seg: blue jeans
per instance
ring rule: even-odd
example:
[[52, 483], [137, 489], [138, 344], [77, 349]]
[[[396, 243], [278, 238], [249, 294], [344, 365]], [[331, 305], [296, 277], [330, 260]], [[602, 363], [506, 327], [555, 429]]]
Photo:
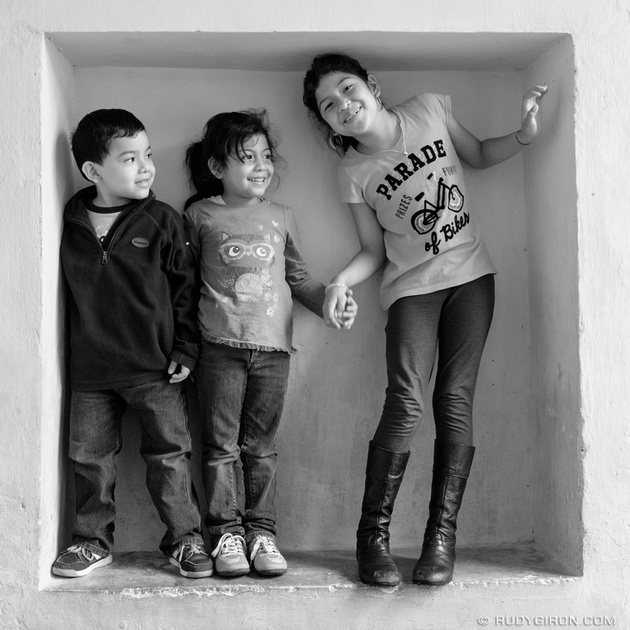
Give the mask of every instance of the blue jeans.
[[[202, 476], [208, 504], [208, 511], [205, 521], [213, 548], [224, 533], [243, 534], [248, 542], [258, 532], [276, 533], [276, 481], [277, 461], [276, 438], [288, 383], [290, 354], [278, 351], [261, 351], [213, 343], [203, 340], [197, 368], [197, 385], [203, 425], [202, 452]], [[244, 509], [239, 506], [240, 468], [245, 496]], [[240, 458], [241, 467], [236, 467]]]
[[472, 405], [480, 361], [492, 319], [494, 304], [494, 276], [487, 275], [469, 283], [429, 294], [401, 298], [390, 307], [386, 329], [386, 352], [388, 383], [383, 413], [373, 441], [376, 445], [394, 452], [407, 452], [424, 413], [430, 395], [429, 386], [437, 353], [438, 359], [435, 383], [432, 399], [437, 441], [469, 445], [473, 444]]
[[70, 443], [69, 454], [74, 463], [76, 486], [76, 516], [73, 531], [73, 542], [82, 542], [94, 551], [110, 552], [113, 544], [114, 523], [116, 512], [114, 497], [116, 478], [115, 458], [122, 448], [121, 421], [126, 408], [133, 409], [141, 425], [141, 454], [146, 464], [146, 482], [150, 495], [167, 530], [159, 547], [165, 553], [185, 536], [201, 538], [201, 519], [197, 500], [192, 483], [190, 460], [191, 444], [184, 396], [181, 384], [170, 384], [166, 378], [141, 385], [110, 390], [88, 391], [71, 391]]

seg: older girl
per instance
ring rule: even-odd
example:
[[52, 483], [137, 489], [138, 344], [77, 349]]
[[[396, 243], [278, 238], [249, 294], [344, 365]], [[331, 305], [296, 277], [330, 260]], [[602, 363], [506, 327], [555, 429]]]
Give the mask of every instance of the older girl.
[[473, 458], [472, 404], [479, 364], [493, 314], [495, 270], [475, 223], [475, 207], [466, 192], [460, 160], [475, 168], [485, 168], [508, 159], [532, 143], [540, 132], [539, 103], [548, 88], [537, 85], [523, 97], [521, 127], [505, 136], [479, 141], [452, 114], [450, 96], [423, 93], [389, 109], [383, 105], [379, 83], [354, 59], [337, 53], [316, 57], [305, 77], [303, 100], [315, 122], [326, 132], [330, 146], [343, 156], [338, 171], [342, 199], [349, 204], [360, 240], [360, 251], [330, 282], [324, 312], [328, 325], [336, 326], [335, 313], [343, 310], [346, 288], [366, 280], [384, 265], [380, 300], [388, 313], [386, 354], [388, 383], [381, 420], [369, 447], [365, 489], [357, 537], [357, 556], [361, 580], [377, 585], [398, 585], [400, 578], [389, 551], [389, 525], [395, 500], [409, 457], [409, 447], [430, 398], [429, 383], [436, 353], [439, 357], [432, 401], [436, 427], [432, 487], [428, 518], [421, 555], [412, 574], [415, 583], [438, 585], [450, 582], [453, 574], [456, 521]]

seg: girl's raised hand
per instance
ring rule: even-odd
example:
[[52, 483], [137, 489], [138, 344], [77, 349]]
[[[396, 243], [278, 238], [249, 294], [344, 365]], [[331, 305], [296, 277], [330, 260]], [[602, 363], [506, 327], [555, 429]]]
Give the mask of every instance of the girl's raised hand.
[[529, 89], [523, 98], [521, 113], [521, 128], [517, 134], [518, 141], [523, 144], [529, 144], [539, 135], [541, 128], [540, 104], [542, 99], [549, 89], [546, 85], [538, 85]]

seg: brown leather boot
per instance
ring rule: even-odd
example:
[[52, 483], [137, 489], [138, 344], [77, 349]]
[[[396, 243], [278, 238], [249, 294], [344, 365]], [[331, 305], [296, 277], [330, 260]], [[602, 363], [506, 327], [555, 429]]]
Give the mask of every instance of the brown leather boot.
[[458, 444], [440, 443], [436, 441], [434, 447], [434, 460], [432, 488], [429, 510], [429, 518], [426, 527], [421, 555], [413, 571], [413, 583], [429, 585], [444, 585], [452, 580], [455, 555], [457, 516], [462, 500], [473, 459], [475, 448]]
[[400, 581], [400, 574], [390, 554], [389, 545], [389, 525], [394, 504], [406, 467], [410, 453], [396, 453], [379, 447], [370, 442], [367, 463], [365, 488], [362, 506], [362, 513], [357, 532], [357, 556], [360, 579], [369, 584], [384, 586], [397, 586]]

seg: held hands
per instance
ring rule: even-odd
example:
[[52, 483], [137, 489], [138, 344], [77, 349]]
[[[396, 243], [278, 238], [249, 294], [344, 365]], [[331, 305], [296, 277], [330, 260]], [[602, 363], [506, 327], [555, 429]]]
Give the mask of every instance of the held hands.
[[329, 285], [326, 290], [326, 297], [322, 308], [324, 320], [327, 326], [337, 329], [350, 329], [356, 317], [358, 310], [358, 306], [353, 297], [352, 290], [344, 286], [335, 286]]
[[546, 85], [538, 85], [529, 89], [523, 98], [521, 112], [521, 128], [516, 134], [516, 138], [519, 143], [523, 145], [530, 144], [539, 134], [541, 130], [540, 102], [549, 89]]
[[183, 365], [181, 365], [176, 362], [171, 360], [168, 370], [168, 374], [172, 376], [169, 380], [170, 384], [182, 382], [188, 377], [190, 373], [190, 369]]

